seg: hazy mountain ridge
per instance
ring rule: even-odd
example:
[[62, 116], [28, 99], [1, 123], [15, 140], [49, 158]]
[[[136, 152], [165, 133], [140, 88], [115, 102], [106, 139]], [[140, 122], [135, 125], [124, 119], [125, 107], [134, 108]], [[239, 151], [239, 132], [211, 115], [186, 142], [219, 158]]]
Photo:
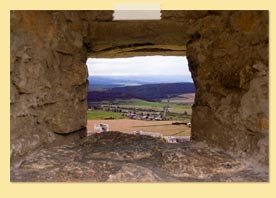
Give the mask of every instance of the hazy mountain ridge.
[[177, 96], [177, 95], [185, 93], [193, 93], [195, 92], [195, 88], [193, 83], [185, 82], [187, 83], [167, 83], [151, 84], [147, 84], [138, 86], [134, 86], [116, 87], [103, 91], [94, 91], [88, 92], [88, 102], [97, 101], [109, 100], [122, 99], [129, 99], [134, 98], [148, 100], [160, 100], [169, 97]]
[[192, 82], [192, 80], [190, 76], [180, 76], [173, 75], [175, 76], [163, 75], [146, 75], [142, 76], [140, 75], [134, 76], [136, 75], [132, 76], [90, 76], [88, 77], [89, 83], [89, 91], [99, 91], [105, 89], [110, 89], [114, 87], [136, 86], [139, 85], [151, 84], [170, 83], [191, 82]]

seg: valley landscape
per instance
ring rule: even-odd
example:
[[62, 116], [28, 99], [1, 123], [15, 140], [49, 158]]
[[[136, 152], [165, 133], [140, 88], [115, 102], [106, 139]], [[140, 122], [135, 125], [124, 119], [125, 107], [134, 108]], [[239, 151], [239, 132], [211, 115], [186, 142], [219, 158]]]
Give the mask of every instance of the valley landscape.
[[109, 125], [109, 131], [134, 132], [150, 132], [159, 133], [163, 135], [176, 136], [190, 136], [191, 128], [190, 123], [192, 111], [192, 106], [194, 99], [195, 88], [193, 83], [189, 82], [178, 82], [181, 80], [176, 76], [163, 76], [159, 77], [155, 76], [138, 77], [130, 78], [132, 77], [108, 76], [100, 77], [94, 76], [89, 78], [88, 107], [87, 115], [88, 121], [87, 123], [88, 135], [95, 133], [95, 125], [102, 123]]

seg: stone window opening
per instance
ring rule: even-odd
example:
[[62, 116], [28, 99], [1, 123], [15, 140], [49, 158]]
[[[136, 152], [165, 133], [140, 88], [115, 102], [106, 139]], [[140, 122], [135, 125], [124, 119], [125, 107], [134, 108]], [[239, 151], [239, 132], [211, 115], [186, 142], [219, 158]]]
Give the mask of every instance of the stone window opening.
[[169, 143], [181, 143], [190, 141], [191, 129], [192, 105], [194, 101], [195, 89], [191, 75], [188, 66], [188, 61], [186, 56], [138, 56], [123, 58], [88, 58], [86, 63], [88, 68], [89, 78], [87, 102], [88, 103], [87, 120], [87, 135], [89, 136], [98, 133], [113, 131], [117, 131], [125, 133], [144, 135], [160, 138]]
[[[11, 181], [49, 181], [132, 182], [143, 182], [220, 181], [269, 181], [269, 139], [268, 78], [269, 74], [268, 45], [269, 12], [264, 10], [162, 10], [162, 20], [140, 19], [113, 19], [113, 10], [67, 11], [46, 11], [17, 10], [11, 12], [11, 66], [10, 117], [11, 129], [10, 133], [11, 153]], [[94, 137], [79, 138], [79, 131], [86, 133], [87, 119], [87, 86], [86, 81], [87, 69], [84, 62], [88, 58], [115, 58], [157, 54], [181, 56], [186, 54], [196, 88], [196, 95], [193, 107], [191, 141], [184, 144], [167, 144], [148, 137], [121, 133], [102, 133]], [[110, 127], [101, 123], [96, 128], [109, 131]]]

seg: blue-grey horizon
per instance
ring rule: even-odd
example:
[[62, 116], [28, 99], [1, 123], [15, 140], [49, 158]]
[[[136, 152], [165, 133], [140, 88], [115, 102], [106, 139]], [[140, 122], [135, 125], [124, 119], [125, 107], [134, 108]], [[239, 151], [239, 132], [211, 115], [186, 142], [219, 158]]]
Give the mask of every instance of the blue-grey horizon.
[[184, 77], [190, 76], [191, 79], [191, 74], [188, 67], [188, 62], [185, 56], [140, 56], [139, 57], [121, 58], [89, 58], [86, 64], [87, 64], [89, 76], [140, 76], [138, 75], [145, 76], [153, 75], [166, 76], [186, 76]]

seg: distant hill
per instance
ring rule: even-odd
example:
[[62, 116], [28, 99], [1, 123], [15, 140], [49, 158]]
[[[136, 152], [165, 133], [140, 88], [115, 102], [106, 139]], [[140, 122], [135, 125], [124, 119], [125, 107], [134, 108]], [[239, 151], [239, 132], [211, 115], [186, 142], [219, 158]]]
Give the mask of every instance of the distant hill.
[[90, 102], [95, 101], [93, 102], [106, 100], [125, 99], [129, 99], [134, 98], [147, 100], [151, 101], [156, 100], [160, 100], [168, 97], [172, 97], [185, 93], [193, 93], [195, 92], [195, 88], [193, 83], [185, 82], [187, 83], [168, 83], [152, 84], [148, 84], [136, 86], [134, 86], [116, 87], [102, 91], [92, 91], [88, 92], [88, 101]]
[[89, 76], [88, 81], [89, 79], [89, 91], [100, 91], [108, 89], [115, 87], [136, 86], [139, 85], [151, 84], [168, 83], [191, 82], [192, 82], [192, 80], [190, 76], [184, 76], [176, 75], [172, 76], [166, 75], [143, 75], [145, 76], [138, 75], [134, 75], [132, 76]]

